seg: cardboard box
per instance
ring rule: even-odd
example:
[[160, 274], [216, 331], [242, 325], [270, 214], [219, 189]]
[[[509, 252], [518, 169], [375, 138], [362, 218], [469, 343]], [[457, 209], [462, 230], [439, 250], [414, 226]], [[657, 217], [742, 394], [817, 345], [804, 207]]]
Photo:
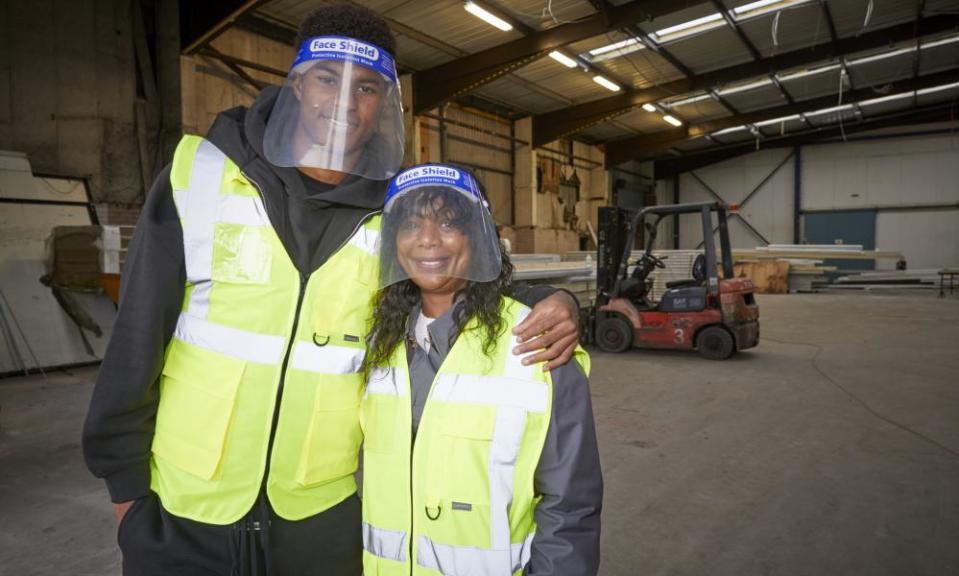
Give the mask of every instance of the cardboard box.
[[99, 288], [101, 269], [100, 240], [101, 230], [100, 226], [58, 226], [53, 228], [51, 246], [52, 266], [51, 264], [52, 279], [55, 284], [65, 287], [94, 289]]

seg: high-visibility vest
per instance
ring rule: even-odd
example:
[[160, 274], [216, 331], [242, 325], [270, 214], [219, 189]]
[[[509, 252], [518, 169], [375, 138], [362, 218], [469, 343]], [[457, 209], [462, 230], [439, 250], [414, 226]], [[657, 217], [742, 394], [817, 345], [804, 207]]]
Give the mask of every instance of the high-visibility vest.
[[[503, 576], [520, 573], [529, 560], [535, 527], [534, 509], [539, 500], [534, 490], [534, 474], [543, 448], [550, 420], [553, 381], [541, 365], [523, 366], [519, 357], [510, 353], [516, 342], [508, 328], [499, 338], [491, 355], [483, 352], [483, 334], [474, 319], [464, 328], [441, 366], [432, 385], [413, 444], [411, 392], [405, 345], [398, 346], [387, 368], [374, 369], [368, 379], [361, 410], [364, 434], [363, 512], [364, 568], [365, 576], [436, 575]], [[505, 298], [502, 311], [509, 329], [528, 315], [529, 308]], [[588, 356], [579, 348], [577, 358], [588, 372]]]
[[[183, 232], [186, 272], [184, 301], [174, 335], [167, 348], [159, 383], [159, 401], [151, 459], [151, 486], [170, 513], [210, 524], [231, 524], [251, 509], [264, 482], [271, 505], [280, 517], [295, 520], [314, 515], [338, 503], [356, 491], [354, 478], [362, 436], [358, 416], [364, 381], [358, 370], [364, 357], [371, 297], [377, 288], [379, 215], [366, 219], [321, 268], [307, 278], [296, 269], [269, 220], [257, 185], [208, 140], [186, 135], [176, 150], [170, 177]], [[279, 406], [271, 452], [269, 448], [277, 401]]]

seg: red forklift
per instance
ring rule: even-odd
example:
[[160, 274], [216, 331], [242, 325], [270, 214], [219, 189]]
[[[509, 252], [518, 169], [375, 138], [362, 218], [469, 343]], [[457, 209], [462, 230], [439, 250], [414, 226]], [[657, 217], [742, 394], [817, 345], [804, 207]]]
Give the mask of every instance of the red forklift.
[[[650, 206], [637, 212], [619, 207], [600, 208], [597, 254], [597, 296], [589, 319], [587, 332], [602, 351], [621, 352], [633, 347], [653, 349], [696, 350], [706, 358], [717, 360], [727, 359], [738, 351], [756, 346], [759, 339], [759, 312], [753, 284], [749, 279], [735, 278], [727, 224], [728, 205], [718, 202]], [[700, 214], [704, 239], [703, 252], [696, 257], [691, 270], [692, 278], [666, 283], [666, 290], [656, 304], [650, 298], [653, 282], [652, 273], [657, 269], [664, 269], [666, 257], [658, 258], [652, 252], [659, 223], [665, 218], [682, 214]], [[645, 251], [634, 263], [629, 262], [637, 235], [640, 229], [645, 231]], [[717, 214], [721, 261], [717, 267], [712, 213]], [[717, 270], [721, 266], [722, 278]]]

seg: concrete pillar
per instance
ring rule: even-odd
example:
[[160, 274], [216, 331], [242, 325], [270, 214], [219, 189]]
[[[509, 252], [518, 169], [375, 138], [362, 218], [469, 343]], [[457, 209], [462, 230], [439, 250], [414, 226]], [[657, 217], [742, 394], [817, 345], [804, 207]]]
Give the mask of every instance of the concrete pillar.
[[419, 163], [420, 149], [422, 144], [421, 140], [420, 119], [413, 114], [413, 87], [411, 74], [405, 74], [400, 77], [401, 102], [403, 109], [404, 121], [405, 143], [403, 166], [406, 167]]
[[536, 177], [536, 152], [532, 145], [532, 117], [527, 117], [515, 122], [515, 138], [518, 140], [515, 145], [515, 170], [513, 178], [513, 190], [515, 201], [514, 226], [520, 227], [527, 226], [536, 226], [536, 209], [537, 197], [536, 190], [537, 186]]

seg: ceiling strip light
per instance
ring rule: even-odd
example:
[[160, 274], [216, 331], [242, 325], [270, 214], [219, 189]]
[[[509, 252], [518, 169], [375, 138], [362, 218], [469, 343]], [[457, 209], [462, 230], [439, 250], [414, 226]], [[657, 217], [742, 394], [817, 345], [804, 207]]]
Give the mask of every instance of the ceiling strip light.
[[858, 102], [858, 106], [870, 106], [892, 101], [914, 97], [915, 93], [911, 91], [865, 100]]
[[925, 49], [937, 47], [954, 43], [959, 42], [959, 35], [954, 35], [948, 37], [932, 41], [922, 43], [921, 49]]
[[841, 64], [838, 63], [832, 64], [790, 73], [784, 73], [776, 74], [776, 78], [780, 81], [790, 81], [817, 75], [837, 70], [841, 68]]
[[[620, 51], [627, 53], [643, 48], [642, 44], [635, 38], [631, 38], [599, 47], [588, 51], [588, 54], [593, 57], [605, 55], [611, 52]], [[631, 48], [636, 47], [632, 50], [625, 51], [624, 49]]]
[[642, 105], [643, 110], [647, 112], [653, 113], [658, 111], [656, 107], [651, 103], [646, 103]]
[[724, 26], [725, 22], [721, 14], [715, 13], [656, 31], [649, 35], [659, 43], [663, 43]]
[[663, 120], [672, 125], [676, 127], [680, 127], [684, 123], [678, 119], [671, 115], [663, 115]]
[[758, 1], [743, 5], [731, 10], [736, 19], [739, 20], [758, 17], [769, 13], [810, 3], [813, 0], [758, 0]]
[[707, 93], [694, 96], [673, 101], [669, 103], [669, 107], [675, 107], [687, 105], [706, 100], [712, 99], [712, 95]]
[[510, 31], [513, 27], [510, 23], [495, 15], [471, 0], [467, 0], [464, 4], [465, 10], [502, 31]]
[[959, 82], [952, 83], [918, 90], [916, 93], [917, 96], [921, 96], [943, 91], [959, 88]]
[[716, 131], [710, 134], [712, 136], [720, 136], [726, 134], [742, 131], [746, 129], [746, 125], [742, 125], [738, 126], [732, 127]]
[[917, 51], [915, 45], [880, 53], [856, 59], [847, 59], [846, 61], [848, 65], [854, 66], [871, 62], [878, 61], [910, 53]]
[[786, 116], [773, 119], [756, 122], [754, 124], [755, 127], [761, 127], [795, 121], [801, 121], [802, 119], [798, 113], [794, 115]]
[[722, 89], [717, 91], [718, 95], [724, 96], [738, 93], [751, 90], [773, 84], [772, 80], [768, 78], [763, 78], [762, 80]]
[[577, 62], [573, 59], [566, 55], [561, 52], [554, 50], [549, 53], [549, 56], [556, 61], [569, 68], [573, 68], [577, 67]]
[[594, 82], [606, 88], [611, 91], [616, 92], [620, 90], [620, 86], [601, 75], [597, 75], [593, 77]]

